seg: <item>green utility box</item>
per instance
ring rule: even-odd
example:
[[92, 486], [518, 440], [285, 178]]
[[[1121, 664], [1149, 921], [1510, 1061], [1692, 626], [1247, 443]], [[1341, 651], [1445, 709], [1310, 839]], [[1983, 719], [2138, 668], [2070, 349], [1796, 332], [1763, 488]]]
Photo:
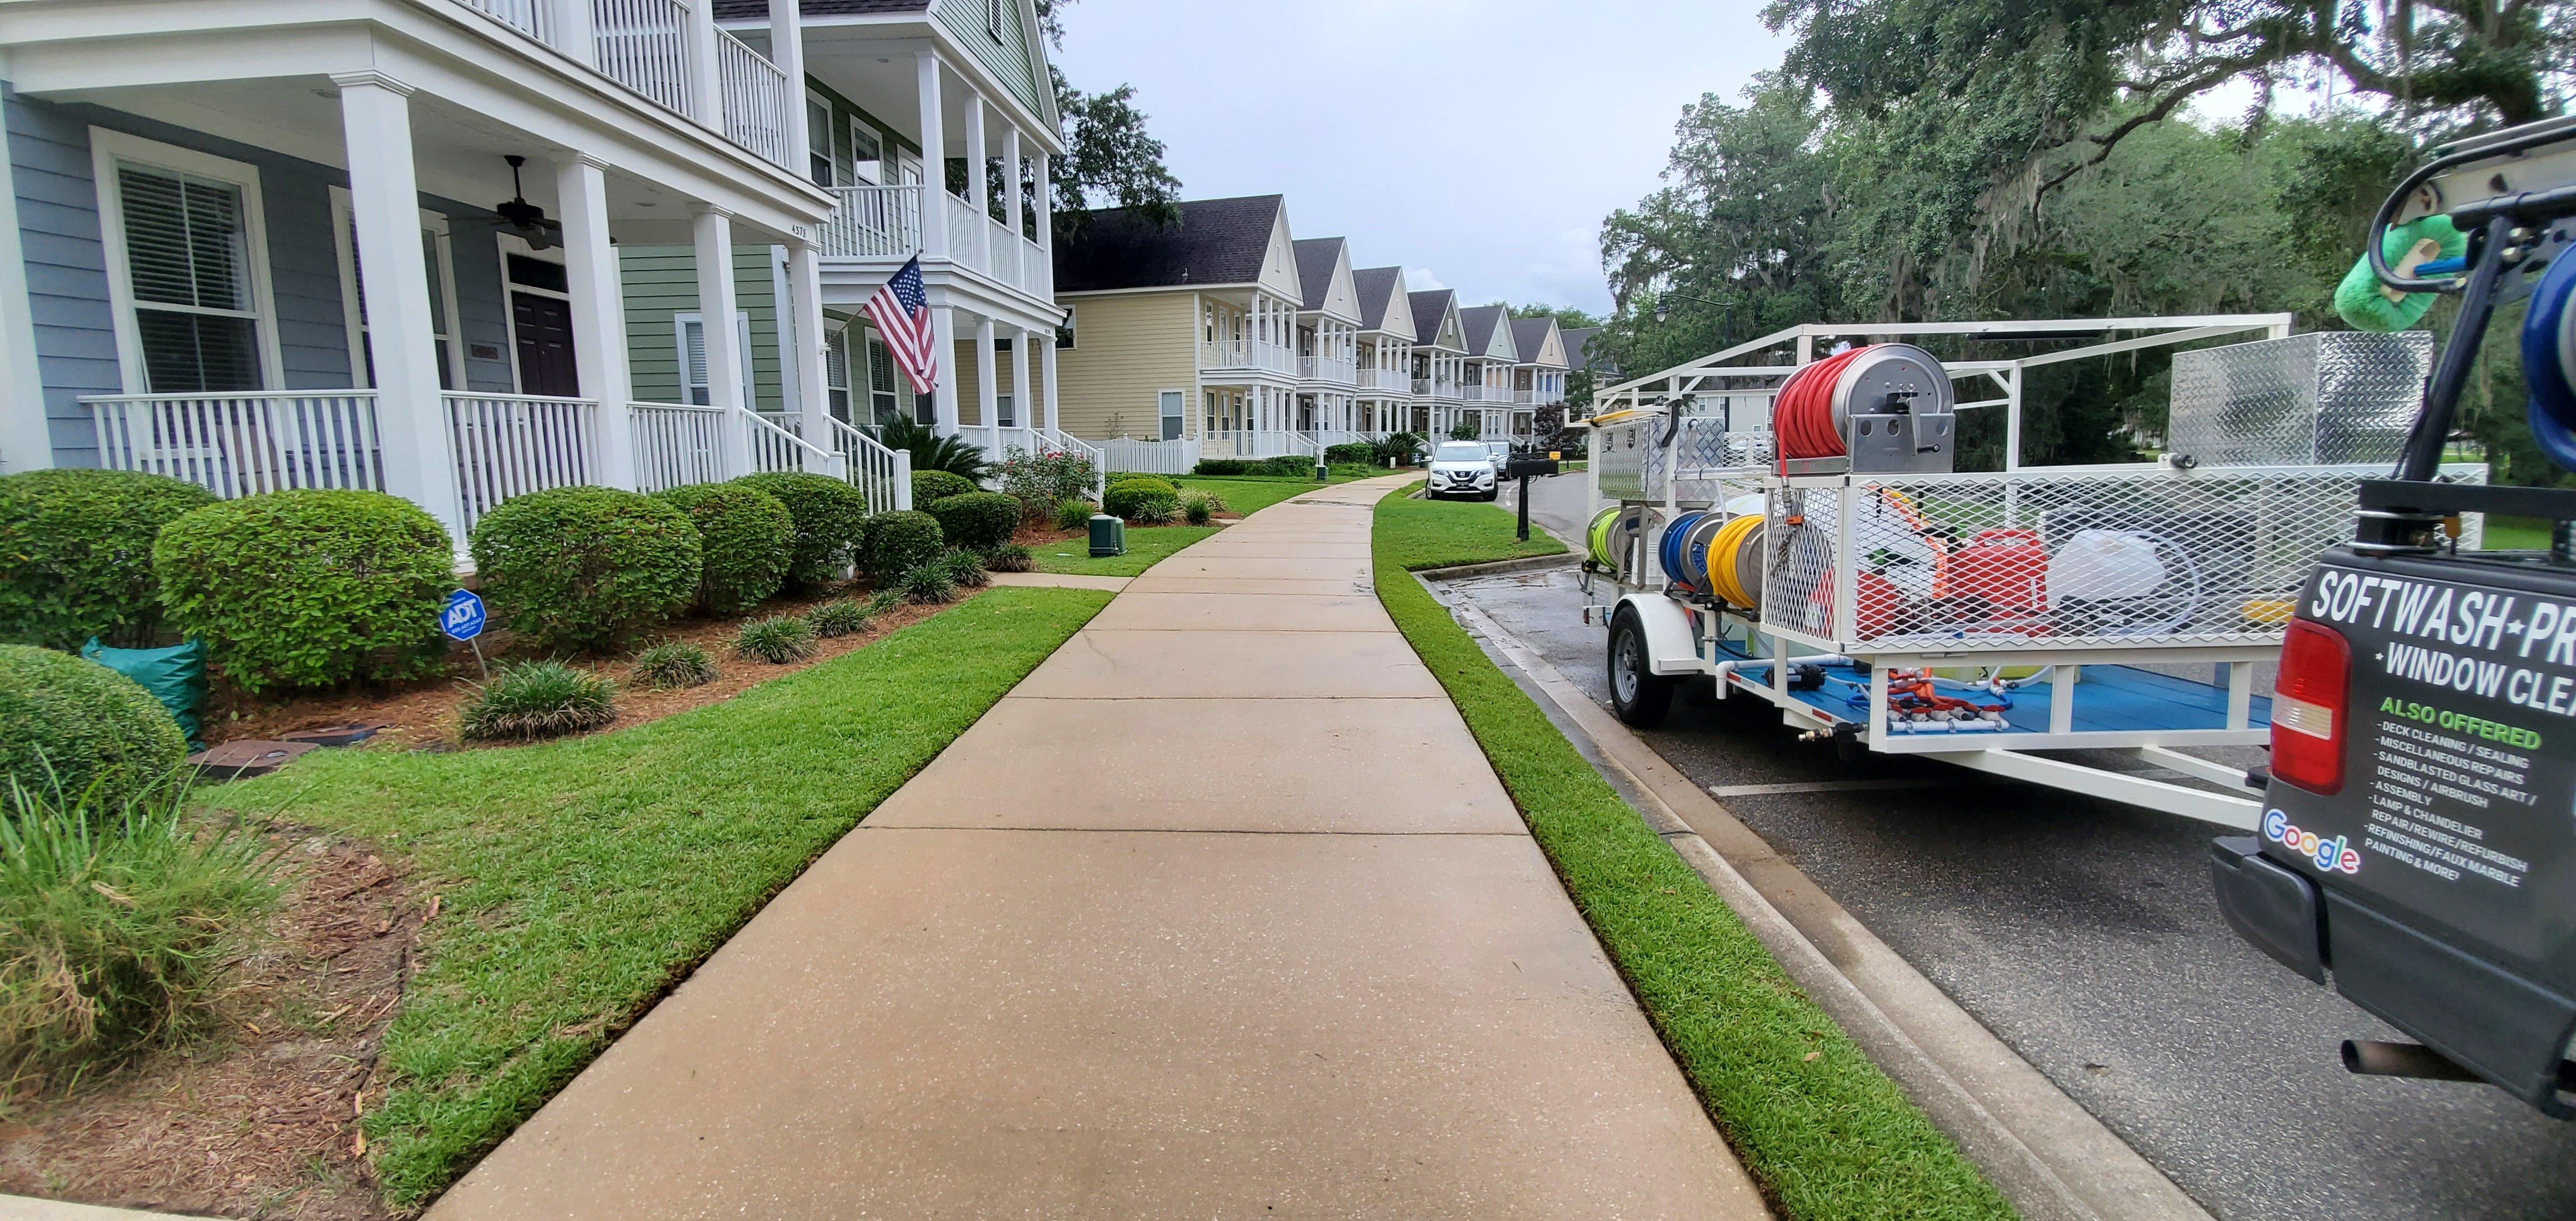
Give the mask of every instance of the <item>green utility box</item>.
[[1123, 555], [1125, 551], [1124, 522], [1120, 518], [1105, 514], [1095, 514], [1089, 520], [1089, 555], [1094, 558]]

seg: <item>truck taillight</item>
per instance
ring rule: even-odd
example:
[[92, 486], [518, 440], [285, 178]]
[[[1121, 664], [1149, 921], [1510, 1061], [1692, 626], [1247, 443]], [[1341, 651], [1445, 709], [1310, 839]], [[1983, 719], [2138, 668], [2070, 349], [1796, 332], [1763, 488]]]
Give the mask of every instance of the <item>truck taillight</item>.
[[2271, 774], [2277, 779], [2321, 795], [2336, 795], [2342, 784], [2351, 649], [2342, 634], [2313, 622], [2294, 620], [2287, 627], [2272, 707]]

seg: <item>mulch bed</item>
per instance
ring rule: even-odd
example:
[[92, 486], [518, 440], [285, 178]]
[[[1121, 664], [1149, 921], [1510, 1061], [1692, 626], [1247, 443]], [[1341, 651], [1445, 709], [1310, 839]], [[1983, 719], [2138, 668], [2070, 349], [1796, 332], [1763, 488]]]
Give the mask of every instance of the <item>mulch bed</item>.
[[356, 1118], [364, 1102], [382, 1098], [373, 1081], [379, 1044], [398, 1007], [419, 929], [436, 905], [405, 882], [403, 867], [360, 843], [296, 828], [274, 834], [288, 891], [269, 924], [270, 940], [238, 966], [213, 1020], [190, 1040], [81, 1085], [70, 1098], [36, 1102], [0, 1120], [0, 1191], [107, 1205], [205, 1214], [352, 1221], [386, 1218], [363, 1154]]

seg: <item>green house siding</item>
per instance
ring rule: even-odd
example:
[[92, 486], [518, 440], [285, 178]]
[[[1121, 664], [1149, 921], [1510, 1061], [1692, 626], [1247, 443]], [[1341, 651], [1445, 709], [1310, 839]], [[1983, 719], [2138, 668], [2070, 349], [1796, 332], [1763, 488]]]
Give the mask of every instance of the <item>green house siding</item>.
[[[640, 402], [683, 402], [675, 315], [699, 310], [693, 248], [689, 247], [620, 247], [633, 391]], [[773, 260], [784, 258], [775, 247], [743, 246], [734, 251], [737, 304], [749, 316], [754, 397], [759, 410], [780, 411], [783, 403]]]
[[988, 0], [933, 0], [932, 13], [962, 45], [1000, 79], [1008, 83], [1013, 94], [1034, 113], [1051, 122], [1057, 118], [1050, 89], [1040, 83], [1045, 74], [1037, 67], [1043, 62], [1029, 43], [1023, 9], [1030, 0], [1006, 0], [1007, 10], [998, 39], [988, 26]]

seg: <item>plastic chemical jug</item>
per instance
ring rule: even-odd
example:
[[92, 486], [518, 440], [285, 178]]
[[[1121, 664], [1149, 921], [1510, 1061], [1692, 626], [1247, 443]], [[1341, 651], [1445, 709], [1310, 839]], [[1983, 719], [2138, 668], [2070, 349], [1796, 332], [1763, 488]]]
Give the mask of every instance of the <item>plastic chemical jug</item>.
[[2157, 539], [2139, 532], [2096, 529], [2077, 532], [2048, 563], [2046, 585], [2051, 603], [2146, 597], [2165, 581], [2166, 567], [2157, 555]]

